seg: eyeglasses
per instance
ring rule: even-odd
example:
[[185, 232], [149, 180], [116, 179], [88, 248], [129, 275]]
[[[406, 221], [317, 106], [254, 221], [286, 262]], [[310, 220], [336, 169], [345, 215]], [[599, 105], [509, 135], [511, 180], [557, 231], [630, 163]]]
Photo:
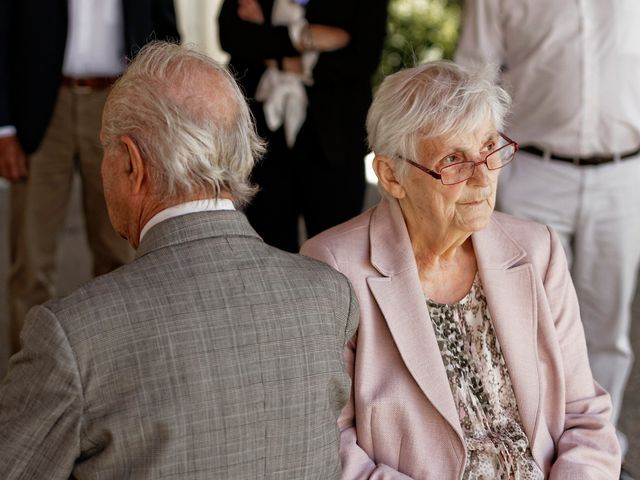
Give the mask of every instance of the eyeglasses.
[[450, 158], [454, 158], [454, 163], [450, 163], [444, 166], [437, 172], [426, 167], [409, 159], [399, 156], [400, 158], [434, 178], [439, 180], [445, 185], [452, 185], [464, 182], [473, 176], [476, 167], [485, 163], [489, 170], [497, 170], [509, 164], [513, 159], [518, 149], [518, 144], [500, 132], [498, 143], [498, 147], [485, 155], [483, 160], [477, 162], [471, 161], [455, 161], [456, 158], [462, 158], [457, 155], [450, 155], [437, 162], [440, 164], [444, 163]]

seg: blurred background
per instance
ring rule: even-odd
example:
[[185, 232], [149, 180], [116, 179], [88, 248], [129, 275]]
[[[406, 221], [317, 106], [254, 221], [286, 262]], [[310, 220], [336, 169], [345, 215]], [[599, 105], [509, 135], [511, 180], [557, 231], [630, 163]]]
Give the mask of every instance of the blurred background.
[[[456, 44], [460, 20], [461, 0], [390, 0], [388, 30], [381, 63], [375, 78], [375, 85], [385, 76], [401, 68], [436, 59], [452, 57]], [[69, 293], [90, 278], [89, 252], [84, 235], [80, 203], [79, 184], [76, 180], [68, 214], [64, 239], [58, 254], [59, 267], [58, 290], [61, 295]], [[185, 43], [190, 43], [219, 61], [224, 62], [228, 59], [220, 48], [215, 24], [221, 0], [175, 0], [181, 32]], [[640, 369], [636, 366], [632, 372], [626, 395], [622, 414], [621, 427], [629, 436], [630, 444], [627, 466], [632, 473], [640, 477], [640, 455], [633, 455], [640, 451]], [[6, 331], [7, 313], [6, 280], [8, 273], [8, 185], [0, 178], [0, 332]], [[367, 208], [378, 200], [374, 173], [368, 167], [367, 176], [369, 183], [366, 201]], [[5, 373], [7, 357], [6, 335], [0, 335], [0, 377]], [[640, 326], [635, 323], [632, 333], [633, 343], [637, 352], [640, 345]], [[636, 295], [633, 318], [640, 319], [640, 295]], [[366, 158], [365, 163], [370, 166], [371, 158]]]

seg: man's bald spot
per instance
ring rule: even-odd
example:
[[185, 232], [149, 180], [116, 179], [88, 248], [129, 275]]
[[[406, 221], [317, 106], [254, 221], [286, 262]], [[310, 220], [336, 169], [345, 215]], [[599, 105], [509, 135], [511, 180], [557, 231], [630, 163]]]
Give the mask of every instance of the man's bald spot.
[[216, 70], [211, 66], [193, 59], [184, 64], [182, 69], [168, 72], [167, 81], [164, 86], [165, 93], [172, 103], [178, 107], [183, 107], [189, 116], [198, 123], [210, 120], [223, 127], [231, 127], [237, 118], [239, 107], [237, 103], [237, 98], [234, 94], [232, 80], [230, 76], [221, 70]]

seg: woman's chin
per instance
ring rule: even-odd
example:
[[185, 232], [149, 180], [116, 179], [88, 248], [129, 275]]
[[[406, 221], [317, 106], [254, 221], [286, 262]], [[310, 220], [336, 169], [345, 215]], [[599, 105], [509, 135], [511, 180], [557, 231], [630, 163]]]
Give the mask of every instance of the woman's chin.
[[459, 211], [458, 222], [464, 231], [474, 232], [485, 228], [489, 222], [494, 209], [485, 203], [482, 204], [468, 204], [462, 205], [462, 207]]

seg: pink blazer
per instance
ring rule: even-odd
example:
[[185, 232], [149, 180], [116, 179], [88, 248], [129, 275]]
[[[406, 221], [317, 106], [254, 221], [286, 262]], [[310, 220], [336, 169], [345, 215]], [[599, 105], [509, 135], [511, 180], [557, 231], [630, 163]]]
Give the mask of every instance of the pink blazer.
[[[343, 479], [462, 479], [466, 454], [459, 419], [419, 281], [417, 268], [402, 213], [396, 200], [384, 199], [375, 208], [306, 242], [301, 253], [322, 260], [348, 276], [357, 294], [361, 312], [359, 329], [345, 350], [346, 365], [353, 380], [352, 398], [339, 419]], [[550, 228], [495, 212], [488, 227], [472, 235], [479, 272], [495, 328], [510, 375], [523, 427], [529, 441], [533, 457], [549, 479], [618, 479], [621, 456], [614, 428], [609, 420], [611, 406], [609, 396], [592, 378], [575, 294], [560, 241]]]

